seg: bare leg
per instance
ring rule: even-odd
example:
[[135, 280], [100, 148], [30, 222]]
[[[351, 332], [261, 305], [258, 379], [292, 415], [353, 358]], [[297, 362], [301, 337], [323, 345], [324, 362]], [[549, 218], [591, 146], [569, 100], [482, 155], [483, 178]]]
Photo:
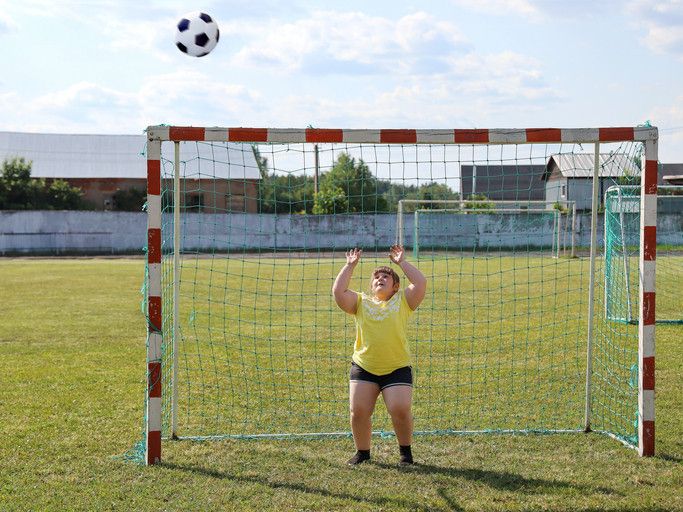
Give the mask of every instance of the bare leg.
[[371, 418], [379, 392], [379, 386], [375, 383], [364, 381], [350, 381], [350, 406], [351, 426], [355, 445], [357, 450], [369, 450], [371, 443]]
[[413, 424], [413, 418], [411, 409], [412, 403], [412, 387], [407, 385], [396, 385], [385, 388], [382, 392], [383, 398], [389, 413], [391, 417], [397, 439], [400, 446], [408, 446], [412, 444]]

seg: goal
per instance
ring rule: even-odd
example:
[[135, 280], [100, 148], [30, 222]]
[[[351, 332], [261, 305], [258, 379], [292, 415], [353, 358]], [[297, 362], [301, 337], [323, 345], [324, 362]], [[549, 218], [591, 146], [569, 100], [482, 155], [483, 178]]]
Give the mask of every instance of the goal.
[[[498, 200], [433, 200], [403, 199], [398, 202], [397, 227], [398, 244], [413, 248], [413, 257], [419, 259], [421, 251], [427, 250], [431, 254], [441, 251], [461, 251], [463, 247], [477, 246], [481, 251], [492, 244], [497, 248], [524, 249], [557, 257], [575, 257], [576, 205], [574, 201], [561, 201], [553, 202], [533, 200], [524, 201]], [[456, 239], [449, 235], [455, 232], [463, 233]], [[408, 226], [412, 210], [412, 231]]]
[[[640, 240], [640, 188], [626, 185], [609, 187], [605, 195], [605, 224], [604, 233], [605, 255], [605, 315], [610, 320], [634, 324], [638, 322], [638, 263]], [[656, 323], [683, 324], [683, 305], [680, 298], [683, 285], [683, 186], [659, 186], [657, 198], [658, 219], [657, 226], [657, 295], [658, 301]]]
[[[387, 248], [398, 241], [411, 245], [408, 217], [417, 222], [417, 265], [429, 281], [427, 296], [411, 322], [409, 334], [415, 376], [414, 409], [416, 435], [596, 432], [613, 438], [647, 456], [654, 453], [654, 294], [657, 205], [657, 129], [652, 127], [576, 129], [492, 129], [382, 130], [221, 128], [154, 126], [147, 128], [148, 234], [145, 286], [147, 331], [147, 371], [143, 436], [134, 453], [147, 465], [160, 462], [163, 450], [182, 450], [182, 440], [204, 440], [350, 436], [348, 409], [348, 374], [355, 331], [353, 319], [336, 308], [330, 289], [349, 247], [365, 250], [350, 285], [356, 290], [365, 290], [373, 267], [388, 264]], [[628, 263], [638, 269], [639, 283], [632, 283], [635, 323], [613, 321], [605, 313], [605, 262], [597, 230], [602, 191], [625, 168], [604, 165], [604, 154], [619, 155], [641, 177], [639, 257]], [[582, 197], [563, 197], [557, 208], [558, 184], [568, 173], [588, 185]], [[372, 422], [374, 435], [389, 435], [393, 430], [387, 414], [379, 405]], [[573, 168], [558, 175], [557, 162], [574, 162]], [[493, 202], [493, 211], [481, 215], [482, 205], [473, 201]], [[468, 178], [476, 167], [476, 196]], [[441, 200], [439, 213], [423, 202]], [[475, 223], [478, 237], [467, 235]]]

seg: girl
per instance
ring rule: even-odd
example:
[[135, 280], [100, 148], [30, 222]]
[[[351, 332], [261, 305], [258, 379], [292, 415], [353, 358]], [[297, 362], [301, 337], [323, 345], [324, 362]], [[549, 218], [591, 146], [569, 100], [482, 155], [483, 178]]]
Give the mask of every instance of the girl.
[[355, 445], [357, 452], [347, 463], [354, 466], [370, 459], [371, 429], [371, 417], [380, 392], [391, 418], [400, 449], [400, 464], [413, 464], [411, 446], [413, 429], [412, 404], [412, 368], [406, 330], [408, 319], [424, 298], [426, 289], [426, 280], [423, 274], [406, 260], [403, 247], [395, 245], [390, 248], [389, 259], [401, 268], [410, 282], [409, 286], [400, 291], [400, 278], [393, 269], [387, 266], [378, 267], [372, 272], [370, 290], [372, 294], [359, 293], [348, 289], [353, 272], [363, 253], [358, 248], [346, 252], [346, 263], [335, 280], [332, 290], [337, 305], [348, 314], [354, 315], [357, 327], [350, 376], [350, 403], [351, 425]]

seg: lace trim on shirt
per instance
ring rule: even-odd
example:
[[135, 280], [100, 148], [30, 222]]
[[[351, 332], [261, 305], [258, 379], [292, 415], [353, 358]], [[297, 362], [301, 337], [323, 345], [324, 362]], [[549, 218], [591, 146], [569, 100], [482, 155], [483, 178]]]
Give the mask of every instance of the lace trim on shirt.
[[365, 314], [371, 318], [378, 321], [386, 319], [390, 315], [399, 312], [400, 306], [401, 292], [397, 292], [387, 301], [383, 301], [371, 296], [362, 293], [362, 306]]

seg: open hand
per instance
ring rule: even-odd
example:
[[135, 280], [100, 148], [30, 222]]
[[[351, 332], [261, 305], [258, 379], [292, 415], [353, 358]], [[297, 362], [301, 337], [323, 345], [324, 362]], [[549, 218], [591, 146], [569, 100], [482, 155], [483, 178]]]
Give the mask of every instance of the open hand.
[[360, 259], [362, 254], [362, 250], [357, 248], [355, 248], [346, 252], [346, 261], [348, 265], [354, 266], [358, 263]]
[[390, 249], [389, 256], [390, 260], [396, 264], [400, 264], [401, 262], [405, 260], [405, 252], [402, 246], [398, 245], [393, 245]]

